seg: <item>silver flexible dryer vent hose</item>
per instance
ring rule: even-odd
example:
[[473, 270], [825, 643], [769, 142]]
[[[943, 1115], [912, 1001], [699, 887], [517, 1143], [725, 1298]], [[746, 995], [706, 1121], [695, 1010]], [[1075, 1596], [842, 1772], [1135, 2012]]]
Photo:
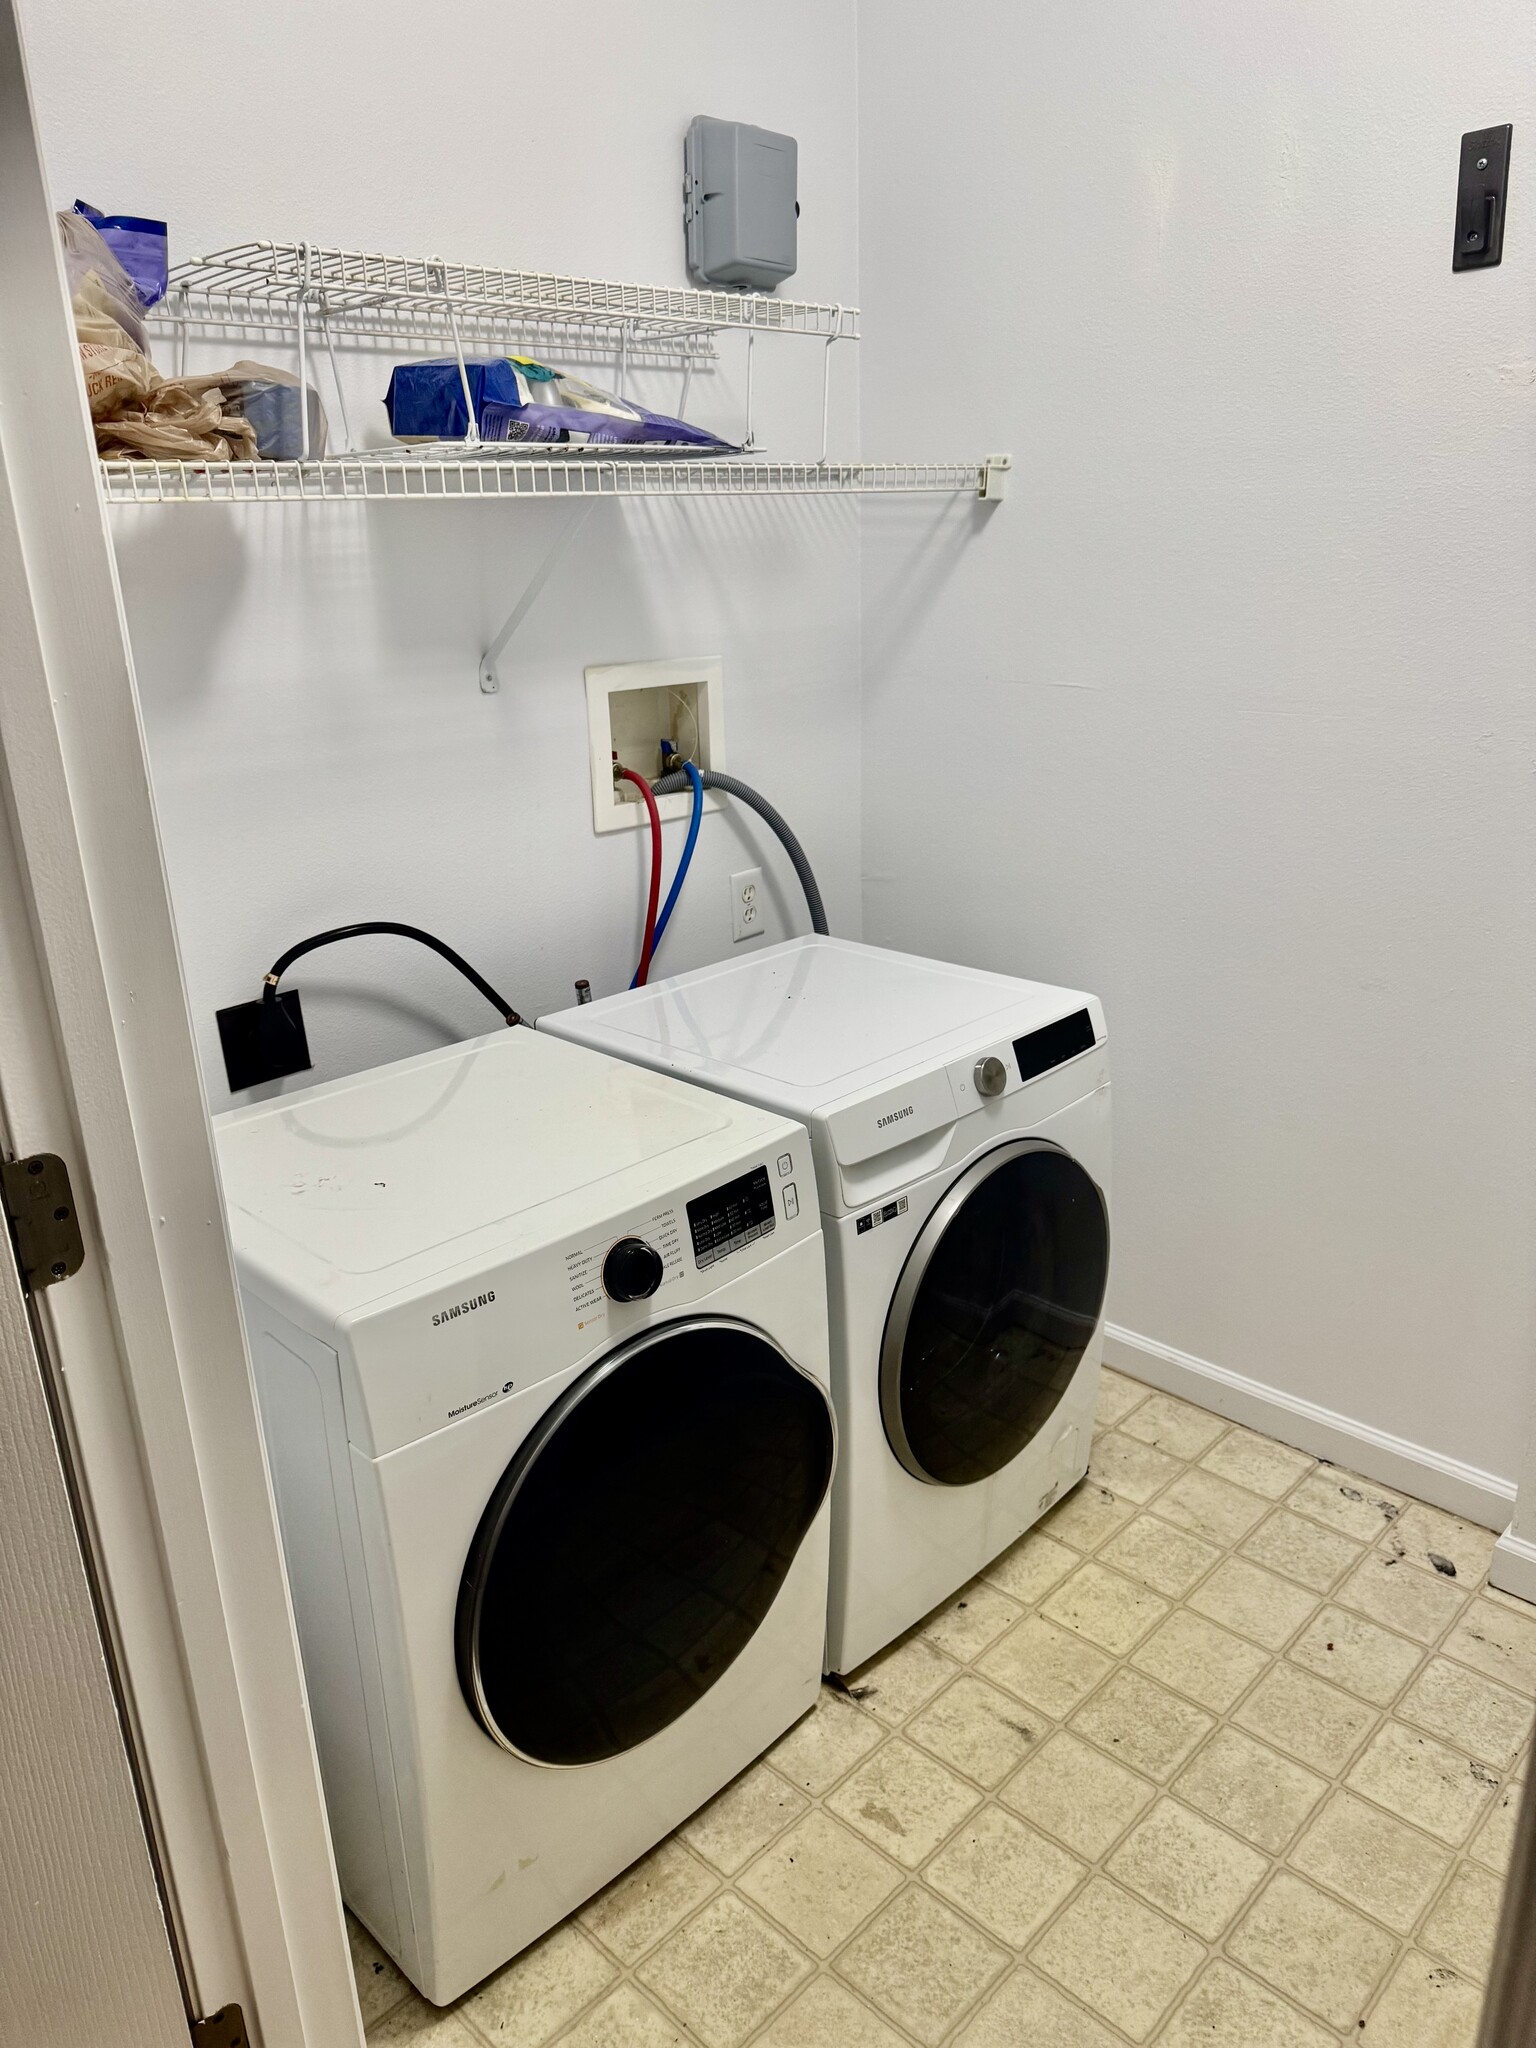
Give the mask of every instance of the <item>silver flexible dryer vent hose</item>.
[[[800, 843], [786, 821], [771, 803], [755, 789], [730, 774], [700, 769], [700, 777], [705, 789], [717, 789], [735, 798], [755, 811], [778, 837], [794, 867], [804, 893], [814, 933], [828, 935], [828, 926], [821, 894], [809, 862]], [[658, 796], [689, 791], [690, 785], [686, 771], [679, 770], [664, 776], [652, 784], [653, 793]]]

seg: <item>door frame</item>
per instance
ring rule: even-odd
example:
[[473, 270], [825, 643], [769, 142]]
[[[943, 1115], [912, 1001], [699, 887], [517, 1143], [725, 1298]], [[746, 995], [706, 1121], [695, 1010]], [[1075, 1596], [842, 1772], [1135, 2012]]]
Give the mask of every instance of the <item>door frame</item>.
[[168, 898], [130, 652], [14, 0], [0, 3], [0, 619], [0, 787], [15, 864], [0, 858], [0, 1083], [11, 1142], [19, 1152], [56, 1151], [68, 1161], [88, 1247], [84, 1270], [40, 1297], [39, 1333], [53, 1373], [83, 1521], [190, 1995], [201, 2014], [238, 2001], [255, 2048], [361, 2042], [361, 2028], [208, 1122]]

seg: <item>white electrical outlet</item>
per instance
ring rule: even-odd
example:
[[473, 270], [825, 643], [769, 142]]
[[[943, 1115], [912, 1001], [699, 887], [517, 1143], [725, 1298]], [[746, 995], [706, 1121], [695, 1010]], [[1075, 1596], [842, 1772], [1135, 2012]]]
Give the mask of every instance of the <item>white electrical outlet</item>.
[[731, 875], [732, 931], [733, 941], [738, 942], [758, 937], [765, 928], [766, 907], [761, 868], [753, 868]]

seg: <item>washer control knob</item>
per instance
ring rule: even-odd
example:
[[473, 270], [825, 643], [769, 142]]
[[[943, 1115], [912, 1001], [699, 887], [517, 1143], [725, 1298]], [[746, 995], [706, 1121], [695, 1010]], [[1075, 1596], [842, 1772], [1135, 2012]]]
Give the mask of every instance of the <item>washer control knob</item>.
[[619, 1240], [608, 1252], [603, 1265], [602, 1280], [605, 1291], [611, 1299], [620, 1302], [630, 1302], [650, 1297], [657, 1292], [665, 1275], [662, 1257], [650, 1244], [637, 1237], [626, 1237]]
[[975, 1088], [980, 1096], [989, 1098], [1001, 1095], [1005, 1089], [1007, 1078], [1007, 1070], [1003, 1061], [995, 1055], [988, 1055], [977, 1061], [973, 1076]]

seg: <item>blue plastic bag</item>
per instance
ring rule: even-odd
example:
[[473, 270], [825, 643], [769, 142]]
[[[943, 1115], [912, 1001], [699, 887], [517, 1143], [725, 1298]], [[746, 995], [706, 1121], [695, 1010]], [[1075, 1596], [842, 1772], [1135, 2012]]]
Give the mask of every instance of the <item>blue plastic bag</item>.
[[[398, 364], [392, 372], [385, 398], [391, 433], [397, 438], [411, 440], [450, 440], [465, 438], [470, 420], [457, 359], [443, 359]], [[488, 400], [517, 404], [520, 397], [516, 373], [506, 358], [466, 360], [465, 368], [478, 420]]]
[[165, 222], [131, 216], [107, 216], [78, 199], [73, 210], [91, 223], [125, 270], [142, 306], [148, 310], [164, 297], [168, 283], [168, 234]]

